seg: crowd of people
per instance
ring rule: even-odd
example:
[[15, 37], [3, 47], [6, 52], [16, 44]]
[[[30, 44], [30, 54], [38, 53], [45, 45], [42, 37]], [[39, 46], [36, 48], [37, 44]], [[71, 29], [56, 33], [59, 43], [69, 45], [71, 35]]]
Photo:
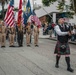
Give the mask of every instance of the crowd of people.
[[26, 35], [26, 44], [29, 48], [30, 46], [31, 41], [31, 37], [34, 33], [34, 43], [35, 47], [38, 47], [38, 40], [39, 32], [39, 28], [33, 21], [32, 23], [28, 22], [25, 26], [22, 25], [18, 26], [17, 22], [15, 26], [8, 26], [10, 25], [6, 26], [4, 22], [5, 21], [0, 21], [0, 40], [1, 48], [6, 47], [6, 42], [7, 38], [9, 42], [9, 47], [16, 47], [14, 43], [15, 43], [16, 40], [17, 42], [19, 47], [22, 47], [23, 45], [23, 41], [24, 37], [22, 36]]
[[[50, 37], [57, 37], [56, 33], [53, 26], [57, 24], [51, 23], [45, 23], [42, 25], [43, 29], [43, 35], [50, 35]], [[76, 25], [74, 24], [68, 23], [66, 23], [64, 24], [68, 26], [66, 27], [70, 27], [70, 30], [74, 32], [74, 34], [72, 34], [71, 39], [71, 41], [76, 41]]]

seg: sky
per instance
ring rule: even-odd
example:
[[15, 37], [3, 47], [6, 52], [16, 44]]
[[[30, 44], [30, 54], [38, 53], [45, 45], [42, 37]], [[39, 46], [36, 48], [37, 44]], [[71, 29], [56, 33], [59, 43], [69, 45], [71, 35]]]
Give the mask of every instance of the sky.
[[[42, 0], [34, 0], [34, 3], [36, 3], [40, 5], [42, 4]], [[15, 7], [18, 7], [19, 5], [19, 0], [15, 0]], [[33, 4], [33, 0], [30, 0], [31, 6], [32, 8]]]
[[[19, 1], [21, 0], [14, 0], [15, 5], [13, 6], [15, 7], [19, 7]], [[34, 0], [34, 3], [38, 3], [36, 4], [40, 5], [42, 4], [42, 0]], [[33, 0], [30, 0], [31, 6], [32, 8], [33, 6]], [[8, 5], [5, 5], [5, 7], [6, 9]], [[0, 5], [0, 11], [2, 9]], [[22, 0], [22, 1], [23, 1], [24, 0]]]
[[[15, 0], [15, 6], [13, 7], [19, 7], [19, 1], [21, 0]], [[36, 2], [37, 4], [41, 5], [42, 4], [42, 0], [38, 0], [34, 0], [35, 2], [34, 3]], [[32, 0], [30, 0], [31, 6], [31, 8], [33, 8], [33, 0]], [[17, 21], [17, 15], [18, 17], [17, 12], [15, 17]]]
[[[42, 0], [34, 0], [34, 3], [37, 3], [38, 5], [42, 5]], [[19, 0], [14, 0], [15, 2], [14, 8], [15, 7], [19, 7]], [[33, 0], [30, 0], [31, 6], [33, 9]], [[66, 4], [70, 4], [68, 2], [70, 1], [66, 0], [67, 1]], [[2, 9], [0, 5], [0, 11]], [[7, 6], [4, 7], [7, 8]]]

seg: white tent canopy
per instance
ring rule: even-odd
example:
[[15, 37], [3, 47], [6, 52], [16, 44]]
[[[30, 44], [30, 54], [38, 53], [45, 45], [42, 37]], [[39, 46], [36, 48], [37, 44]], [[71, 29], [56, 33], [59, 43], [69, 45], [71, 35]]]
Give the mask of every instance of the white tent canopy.
[[58, 5], [58, 2], [56, 2], [52, 4], [48, 7], [42, 7], [38, 10], [35, 10], [36, 15], [39, 17], [41, 17], [48, 14], [49, 13], [55, 12], [59, 12], [59, 9], [58, 11], [56, 6]]

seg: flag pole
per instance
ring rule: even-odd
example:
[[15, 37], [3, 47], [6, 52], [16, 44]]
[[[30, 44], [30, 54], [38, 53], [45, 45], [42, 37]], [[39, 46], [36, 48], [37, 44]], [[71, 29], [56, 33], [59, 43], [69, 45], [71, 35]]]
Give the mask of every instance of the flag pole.
[[35, 9], [34, 5], [34, 1], [35, 1], [37, 0], [32, 0], [33, 6], [33, 11]]
[[33, 4], [33, 10], [34, 8], [34, 0], [32, 0]]
[[23, 0], [24, 11], [25, 11], [26, 1], [27, 0]]

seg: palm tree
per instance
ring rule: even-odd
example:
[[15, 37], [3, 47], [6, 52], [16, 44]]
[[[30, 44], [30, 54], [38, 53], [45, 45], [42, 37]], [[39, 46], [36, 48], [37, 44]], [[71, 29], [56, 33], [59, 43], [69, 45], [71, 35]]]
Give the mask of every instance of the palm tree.
[[4, 6], [6, 2], [7, 4], [9, 0], [0, 0], [0, 3], [2, 7], [2, 19], [4, 19]]

